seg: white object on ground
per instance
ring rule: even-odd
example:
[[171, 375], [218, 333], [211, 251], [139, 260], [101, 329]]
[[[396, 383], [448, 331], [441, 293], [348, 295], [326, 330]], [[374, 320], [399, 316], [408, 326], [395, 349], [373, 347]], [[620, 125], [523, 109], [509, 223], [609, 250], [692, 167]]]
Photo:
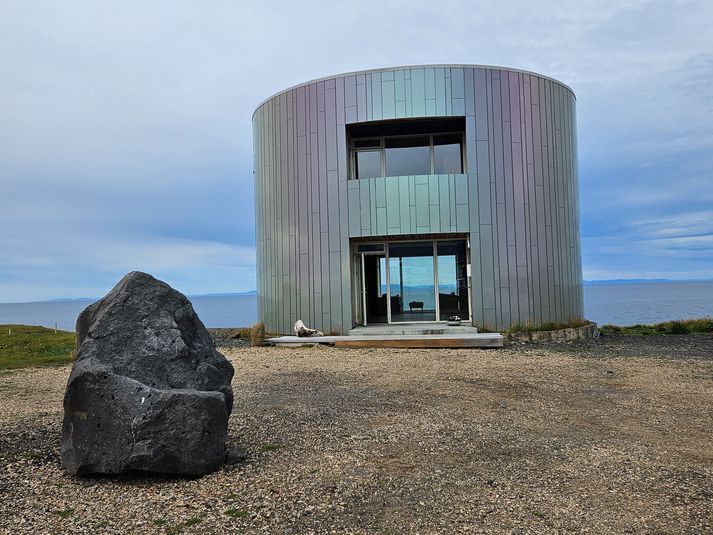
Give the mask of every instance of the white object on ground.
[[294, 326], [294, 330], [297, 336], [300, 337], [319, 336], [323, 336], [323, 333], [320, 331], [306, 327], [302, 320], [297, 320]]

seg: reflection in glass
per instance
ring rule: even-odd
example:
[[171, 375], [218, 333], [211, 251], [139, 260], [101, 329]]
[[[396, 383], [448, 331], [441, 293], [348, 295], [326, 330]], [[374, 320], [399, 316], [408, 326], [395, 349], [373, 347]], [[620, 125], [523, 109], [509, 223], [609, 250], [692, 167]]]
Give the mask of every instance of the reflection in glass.
[[453, 316], [458, 316], [462, 319], [469, 319], [468, 300], [467, 274], [465, 242], [461, 240], [455, 241], [437, 241], [437, 251], [439, 307], [440, 320], [444, 321]]
[[386, 260], [384, 255], [364, 255], [364, 269], [366, 317], [368, 324], [387, 322], [387, 307], [386, 303], [387, 299], [386, 278]]
[[[452, 316], [457, 316], [463, 321], [470, 320], [467, 254], [467, 242], [463, 239], [412, 242], [372, 243], [359, 244], [356, 257], [358, 261], [357, 272], [359, 303], [360, 310], [357, 314], [357, 320], [366, 320], [367, 324], [393, 322], [397, 323], [414, 322], [448, 321]], [[384, 253], [387, 246], [389, 261]], [[434, 251], [436, 255], [434, 266]]]
[[434, 153], [434, 172], [437, 174], [458, 174], [462, 173], [462, 155], [461, 146], [462, 138], [461, 134], [447, 134], [443, 135], [433, 135]]
[[355, 175], [357, 179], [373, 178], [382, 176], [381, 173], [381, 151], [359, 151], [355, 153]]
[[412, 242], [414, 243], [389, 244], [389, 269], [391, 300], [391, 322], [426, 321], [435, 321], [436, 317], [435, 296], [435, 284], [433, 254], [433, 242]]
[[411, 136], [413, 137], [387, 138], [385, 142], [386, 168], [386, 176], [426, 175], [431, 173], [430, 150], [430, 140], [428, 136]]

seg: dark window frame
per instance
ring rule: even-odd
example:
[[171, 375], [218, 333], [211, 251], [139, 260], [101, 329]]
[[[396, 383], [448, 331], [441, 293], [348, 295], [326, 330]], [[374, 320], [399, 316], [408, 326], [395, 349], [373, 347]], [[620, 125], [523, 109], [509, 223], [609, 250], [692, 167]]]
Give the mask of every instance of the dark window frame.
[[[371, 178], [383, 178], [390, 175], [386, 175], [386, 140], [391, 139], [415, 137], [429, 137], [429, 148], [430, 170], [426, 175], [435, 175], [434, 137], [450, 135], [460, 135], [460, 159], [461, 173], [445, 173], [448, 174], [467, 174], [465, 152], [465, 135], [463, 131], [456, 130], [434, 133], [422, 133], [374, 136], [356, 137], [350, 139], [349, 154], [349, 180], [358, 180], [356, 169], [356, 153], [364, 151], [380, 151], [380, 156], [381, 176]], [[367, 147], [360, 147], [354, 146], [360, 142], [366, 142], [368, 141], [374, 141], [374, 145]], [[378, 146], [375, 142], [379, 140]]]

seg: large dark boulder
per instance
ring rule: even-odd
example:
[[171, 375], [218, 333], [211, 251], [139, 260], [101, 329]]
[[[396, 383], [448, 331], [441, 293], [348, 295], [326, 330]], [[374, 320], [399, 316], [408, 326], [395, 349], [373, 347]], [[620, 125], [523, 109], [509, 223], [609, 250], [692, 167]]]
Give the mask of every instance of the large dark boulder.
[[212, 339], [186, 297], [166, 284], [145, 273], [131, 271], [104, 298], [86, 308], [77, 320], [77, 356], [65, 393], [61, 453], [62, 465], [70, 474], [117, 473], [135, 470], [201, 476], [218, 468], [225, 461], [228, 419], [232, 408], [233, 394], [230, 386], [234, 371], [232, 365], [216, 350]]

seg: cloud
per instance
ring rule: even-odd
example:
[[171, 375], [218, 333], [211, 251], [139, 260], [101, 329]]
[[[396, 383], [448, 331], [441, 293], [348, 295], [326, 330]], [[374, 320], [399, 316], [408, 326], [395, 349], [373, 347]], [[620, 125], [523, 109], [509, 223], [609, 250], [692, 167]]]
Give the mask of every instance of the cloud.
[[0, 3], [0, 227], [7, 230], [0, 240], [0, 301], [79, 295], [109, 287], [134, 258], [180, 282], [188, 293], [250, 289], [244, 281], [254, 281], [254, 228], [251, 115], [256, 105], [269, 95], [297, 83], [334, 73], [391, 65], [446, 62], [509, 65], [548, 74], [572, 86], [577, 95], [584, 273], [623, 273], [636, 277], [651, 272], [660, 250], [662, 272], [698, 277], [712, 254], [706, 234], [662, 236], [652, 242], [643, 221], [663, 221], [657, 232], [684, 228], [687, 215], [704, 212], [713, 200], [713, 47], [709, 35], [713, 20], [713, 3], [702, 1], [560, 1], [547, 3], [384, 0], [380, 3], [176, 1], [8, 1]]
[[15, 251], [12, 259], [0, 258], [0, 294], [6, 302], [75, 296], [99, 296], [105, 294], [124, 273], [135, 270], [146, 271], [188, 293], [234, 292], [255, 289], [255, 248], [238, 246], [204, 240], [190, 240], [137, 234], [131, 235], [104, 236], [86, 233], [79, 236], [61, 231], [47, 233], [33, 243], [0, 237], [0, 249]]

